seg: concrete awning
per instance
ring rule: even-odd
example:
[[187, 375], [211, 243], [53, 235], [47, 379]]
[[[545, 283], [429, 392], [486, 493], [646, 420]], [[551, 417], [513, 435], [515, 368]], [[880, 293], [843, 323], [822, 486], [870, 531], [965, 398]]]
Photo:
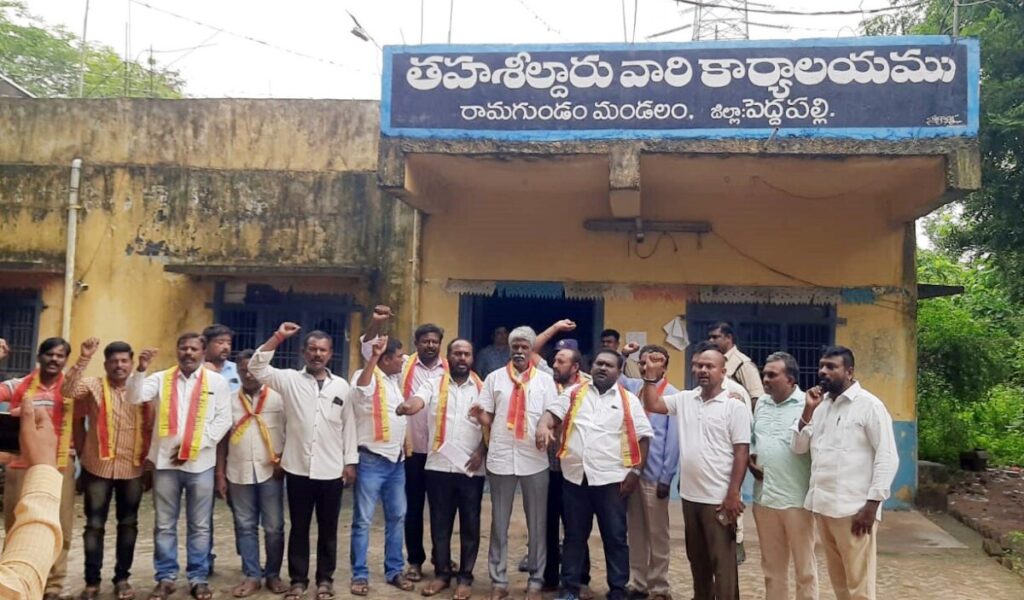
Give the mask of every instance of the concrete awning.
[[34, 273], [60, 275], [64, 274], [65, 268], [63, 261], [35, 259], [36, 260], [0, 260], [0, 272]]
[[373, 272], [372, 268], [357, 266], [318, 265], [284, 265], [209, 263], [169, 263], [164, 266], [164, 271], [200, 277], [234, 278], [239, 277], [310, 277], [333, 278], [349, 278], [360, 279], [369, 277]]
[[824, 140], [730, 140], [675, 142], [618, 142], [506, 144], [484, 141], [464, 142], [383, 138], [377, 172], [383, 189], [428, 214], [448, 212], [451, 202], [483, 202], [491, 191], [517, 191], [530, 194], [606, 194], [612, 216], [624, 220], [646, 215], [644, 198], [670, 195], [682, 203], [741, 199], [753, 203], [769, 202], [777, 198], [796, 198], [817, 203], [881, 201], [892, 223], [909, 222], [981, 186], [977, 141], [965, 138], [887, 142]]

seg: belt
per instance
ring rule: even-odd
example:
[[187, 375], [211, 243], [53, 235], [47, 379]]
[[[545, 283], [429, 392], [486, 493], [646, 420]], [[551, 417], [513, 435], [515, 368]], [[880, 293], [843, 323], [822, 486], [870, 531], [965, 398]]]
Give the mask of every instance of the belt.
[[369, 449], [368, 447], [360, 445], [357, 450], [362, 453], [364, 452], [396, 464], [404, 461], [404, 452], [400, 452], [398, 459], [394, 461], [387, 457], [379, 453]]

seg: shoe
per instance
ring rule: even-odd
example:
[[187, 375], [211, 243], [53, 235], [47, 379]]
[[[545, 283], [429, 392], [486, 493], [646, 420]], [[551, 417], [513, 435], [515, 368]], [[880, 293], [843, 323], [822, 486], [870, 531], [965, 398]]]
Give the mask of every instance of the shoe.
[[737, 544], [736, 556], [737, 558], [737, 565], [742, 565], [746, 560], [746, 554], [743, 542]]
[[518, 571], [525, 573], [529, 572], [529, 565], [528, 556], [524, 556], [518, 564]]

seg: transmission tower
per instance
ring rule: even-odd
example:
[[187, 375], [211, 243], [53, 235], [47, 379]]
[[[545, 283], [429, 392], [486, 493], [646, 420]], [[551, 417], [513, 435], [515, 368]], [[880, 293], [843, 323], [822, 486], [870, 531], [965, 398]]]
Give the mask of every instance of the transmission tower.
[[699, 0], [695, 5], [693, 28], [693, 40], [722, 40], [749, 39], [749, 23], [748, 0]]

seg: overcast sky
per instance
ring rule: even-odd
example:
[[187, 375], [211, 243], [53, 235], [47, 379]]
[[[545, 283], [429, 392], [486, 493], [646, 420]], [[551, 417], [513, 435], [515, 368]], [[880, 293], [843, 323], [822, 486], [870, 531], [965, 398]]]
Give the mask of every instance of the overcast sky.
[[[130, 57], [144, 63], [152, 47], [157, 62], [178, 69], [186, 81], [186, 95], [196, 97], [360, 98], [380, 98], [379, 53], [375, 46], [350, 34], [353, 24], [346, 11], [350, 11], [380, 45], [421, 42], [446, 43], [450, 33], [451, 43], [531, 43], [648, 41], [648, 36], [693, 23], [693, 7], [670, 0], [530, 0], [248, 0], [90, 0], [87, 40], [109, 45], [124, 56], [126, 48], [126, 25], [130, 22], [127, 47]], [[750, 13], [752, 39], [854, 36], [863, 15], [801, 16]], [[888, 0], [757, 0], [750, 3], [752, 10], [838, 11], [865, 10], [889, 6]], [[61, 24], [81, 35], [86, 0], [27, 0], [29, 10], [49, 23]], [[692, 39], [691, 28], [656, 38], [652, 41], [684, 41]]]

